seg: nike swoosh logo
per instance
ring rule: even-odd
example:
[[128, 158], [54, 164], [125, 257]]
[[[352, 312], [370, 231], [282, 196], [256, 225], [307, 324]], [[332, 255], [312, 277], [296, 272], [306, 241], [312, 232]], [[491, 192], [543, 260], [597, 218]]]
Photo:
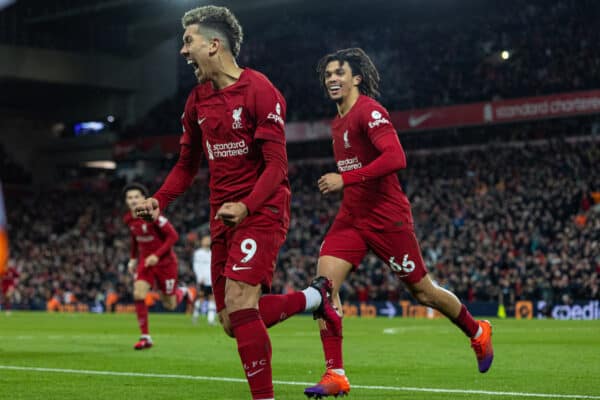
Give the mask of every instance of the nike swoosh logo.
[[431, 118], [432, 114], [433, 113], [429, 112], [427, 113], [422, 115], [418, 117], [409, 116], [408, 123], [411, 128], [417, 127], [430, 118]]
[[198, 125], [201, 125], [206, 119], [206, 117], [199, 119], [198, 120]]
[[238, 267], [235, 263], [232, 268], [233, 271], [237, 271], [244, 270], [252, 269], [252, 267]]
[[253, 372], [248, 372], [247, 375], [248, 378], [252, 377], [261, 372], [265, 369], [263, 368], [260, 369]]

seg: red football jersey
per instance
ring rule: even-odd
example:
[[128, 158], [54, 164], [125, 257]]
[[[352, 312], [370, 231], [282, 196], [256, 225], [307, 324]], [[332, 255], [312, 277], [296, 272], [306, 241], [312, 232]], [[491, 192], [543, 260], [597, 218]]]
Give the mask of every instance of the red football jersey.
[[[190, 145], [195, 141], [200, 140], [210, 170], [210, 200], [212, 217], [223, 203], [239, 201], [250, 194], [266, 165], [257, 140], [267, 140], [285, 144], [285, 136], [284, 127], [286, 111], [286, 103], [282, 95], [264, 75], [246, 67], [237, 82], [221, 90], [215, 90], [211, 82], [201, 84], [194, 88], [188, 98], [182, 118], [183, 132], [180, 143]], [[285, 178], [270, 198], [257, 210], [252, 212], [266, 215], [282, 221], [286, 229], [289, 225], [289, 212], [291, 192], [286, 170]], [[211, 232], [213, 236], [226, 227], [211, 218]]]
[[[384, 135], [397, 135], [386, 109], [375, 100], [367, 96], [361, 95], [347, 114], [342, 117], [338, 115], [332, 122], [332, 129], [334, 156], [339, 173], [355, 170], [366, 166], [378, 157], [380, 153], [373, 143]], [[369, 229], [394, 229], [413, 224], [413, 220], [409, 201], [401, 187], [396, 172], [380, 178], [363, 182], [348, 186], [343, 189], [343, 200], [337, 218], [360, 228]]]
[[141, 218], [133, 217], [129, 211], [123, 218], [130, 230], [131, 245], [130, 254], [131, 259], [138, 258], [140, 264], [144, 262], [145, 258], [152, 254], [159, 256], [159, 264], [177, 263], [177, 260], [173, 248], [179, 237], [176, 231], [170, 222], [164, 216], [160, 215], [156, 221], [152, 222], [145, 221]]

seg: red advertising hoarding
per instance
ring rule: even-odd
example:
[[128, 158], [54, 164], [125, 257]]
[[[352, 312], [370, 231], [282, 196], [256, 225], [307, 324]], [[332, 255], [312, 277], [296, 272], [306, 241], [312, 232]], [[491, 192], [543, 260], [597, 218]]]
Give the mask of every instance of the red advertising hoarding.
[[[538, 120], [551, 118], [600, 113], [600, 90], [590, 90], [541, 96], [465, 104], [443, 107], [438, 107], [391, 112], [391, 118], [394, 125], [399, 132], [413, 132], [467, 126], [494, 124], [531, 120]], [[177, 153], [179, 146], [179, 135], [169, 135], [168, 136], [150, 137], [121, 141], [115, 147], [115, 158], [121, 159], [130, 155], [134, 152], [150, 153], [154, 151], [162, 153]], [[330, 120], [322, 120], [310, 122], [294, 122], [286, 124], [286, 137], [288, 142], [299, 142], [315, 140], [322, 140], [330, 138]]]
[[573, 92], [551, 95], [457, 105], [452, 106], [392, 112], [391, 117], [395, 127], [401, 132], [407, 131], [434, 130], [455, 127], [474, 125], [494, 124], [527, 120], [538, 120], [559, 117], [598, 113], [600, 112], [600, 90]]

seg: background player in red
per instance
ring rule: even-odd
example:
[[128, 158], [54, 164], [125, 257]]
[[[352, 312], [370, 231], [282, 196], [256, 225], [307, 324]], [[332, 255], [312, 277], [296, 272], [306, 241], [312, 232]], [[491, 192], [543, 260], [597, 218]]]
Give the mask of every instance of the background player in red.
[[[325, 195], [343, 190], [343, 199], [338, 215], [324, 239], [320, 255], [317, 274], [327, 277], [333, 282], [333, 299], [338, 309], [342, 310], [338, 290], [348, 274], [358, 265], [370, 249], [394, 271], [421, 304], [437, 309], [453, 321], [471, 340], [481, 372], [486, 372], [491, 365], [493, 354], [491, 339], [491, 324], [487, 321], [475, 321], [466, 308], [454, 294], [436, 285], [427, 273], [415, 234], [410, 204], [401, 187], [396, 172], [406, 167], [406, 158], [387, 111], [374, 99], [378, 94], [379, 74], [367, 54], [357, 47], [338, 51], [322, 58], [317, 69], [320, 81], [330, 99], [336, 102], [338, 114], [332, 123], [333, 149], [339, 173], [328, 173], [318, 180], [319, 189]], [[348, 393], [350, 387], [343, 368], [341, 331], [337, 334], [325, 321], [320, 321], [321, 335], [325, 355], [327, 372], [318, 384], [304, 391], [310, 398]]]
[[12, 266], [9, 264], [4, 273], [0, 278], [1, 280], [2, 302], [3, 307], [7, 315], [10, 315], [12, 307], [12, 303], [15, 291], [16, 286], [20, 275], [14, 266]]
[[184, 28], [182, 54], [193, 68], [199, 83], [189, 95], [182, 118], [183, 130], [179, 160], [157, 193], [137, 209], [138, 215], [153, 219], [173, 200], [190, 187], [200, 165], [202, 154], [206, 155], [210, 172], [211, 238], [211, 275], [217, 310], [225, 331], [236, 339], [239, 353], [251, 391], [253, 399], [273, 399], [270, 340], [266, 328], [299, 312], [312, 309], [321, 317], [326, 317], [335, 328], [341, 321], [327, 298], [331, 283], [325, 278], [318, 278], [305, 291], [284, 295], [260, 295], [270, 287], [279, 248], [284, 243], [289, 225], [290, 189], [287, 174], [287, 159], [284, 128], [286, 109], [285, 99], [265, 76], [249, 68], [239, 68], [235, 59], [239, 52], [243, 37], [242, 29], [234, 15], [226, 7], [206, 6], [188, 11], [181, 20]]
[[177, 287], [178, 269], [177, 258], [172, 248], [180, 236], [166, 218], [161, 215], [154, 221], [150, 222], [135, 216], [135, 208], [145, 200], [148, 194], [146, 187], [137, 183], [131, 183], [124, 187], [123, 192], [127, 206], [129, 210], [124, 217], [125, 224], [129, 227], [131, 240], [130, 259], [128, 264], [129, 270], [135, 277], [134, 286], [134, 299], [137, 317], [141, 333], [141, 339], [133, 346], [136, 351], [152, 347], [153, 343], [148, 329], [148, 310], [145, 300], [150, 288], [156, 285], [161, 293], [161, 299], [164, 307], [169, 310], [175, 309], [185, 295], [186, 289]]

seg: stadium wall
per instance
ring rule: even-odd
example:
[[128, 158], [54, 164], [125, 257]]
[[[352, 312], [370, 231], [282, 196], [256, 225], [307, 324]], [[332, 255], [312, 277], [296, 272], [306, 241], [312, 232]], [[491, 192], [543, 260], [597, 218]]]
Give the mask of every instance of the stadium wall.
[[[512, 317], [520, 319], [594, 320], [600, 320], [600, 301], [592, 299], [571, 304], [557, 304], [551, 305], [544, 301], [519, 301], [514, 310], [504, 311], [504, 307], [499, 302], [472, 302], [466, 304], [472, 314], [477, 317], [497, 317], [501, 318]], [[344, 302], [343, 307], [345, 318], [413, 318], [433, 319], [446, 318], [434, 309], [403, 300], [398, 302]], [[32, 308], [52, 312], [131, 313], [135, 312], [134, 304], [126, 303], [115, 303], [108, 306], [104, 302], [63, 304], [52, 298], [46, 305]], [[146, 301], [151, 312], [166, 312], [158, 300], [158, 294], [150, 294], [150, 299]], [[187, 312], [186, 305], [182, 303], [175, 311], [181, 313]]]

